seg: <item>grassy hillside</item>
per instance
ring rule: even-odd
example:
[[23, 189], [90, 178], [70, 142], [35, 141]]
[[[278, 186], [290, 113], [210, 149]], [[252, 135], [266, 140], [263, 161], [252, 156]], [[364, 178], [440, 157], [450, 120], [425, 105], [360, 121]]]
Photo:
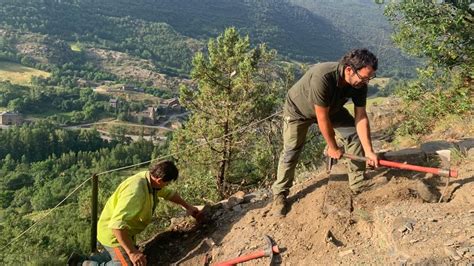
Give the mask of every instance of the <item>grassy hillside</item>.
[[26, 67], [22, 65], [10, 62], [0, 61], [0, 81], [9, 81], [14, 84], [25, 85], [30, 83], [32, 77], [41, 77], [46, 78], [50, 76], [51, 74], [47, 72], [32, 68]]

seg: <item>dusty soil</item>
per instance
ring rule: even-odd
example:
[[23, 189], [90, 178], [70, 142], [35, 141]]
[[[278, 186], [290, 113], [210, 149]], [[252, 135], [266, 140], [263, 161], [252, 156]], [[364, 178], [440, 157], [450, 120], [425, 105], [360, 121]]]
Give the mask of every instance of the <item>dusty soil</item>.
[[[347, 178], [340, 169], [329, 176], [322, 172], [293, 187], [290, 196], [290, 210], [286, 217], [280, 218], [272, 214], [270, 192], [260, 192], [254, 200], [248, 200], [228, 210], [221, 208], [213, 211], [213, 220], [203, 225], [194, 226], [190, 220], [175, 221], [173, 230], [158, 235], [151, 241], [145, 244], [144, 249], [152, 265], [166, 265], [178, 262], [182, 265], [206, 265], [206, 261], [213, 264], [266, 248], [265, 235], [270, 236], [280, 249], [281, 253], [273, 258], [273, 263], [287, 265], [340, 264], [411, 264], [416, 263], [443, 264], [466, 263], [474, 261], [474, 197], [472, 193], [474, 186], [474, 160], [473, 156], [464, 159], [459, 167], [459, 178], [451, 180], [442, 201], [438, 203], [439, 198], [443, 191], [446, 179], [428, 174], [411, 173], [406, 171], [379, 169], [370, 173], [373, 178], [386, 177], [388, 182], [355, 196], [351, 194], [347, 186]], [[268, 257], [247, 262], [246, 265], [267, 265], [271, 262]]]
[[[271, 209], [271, 192], [263, 190], [246, 195], [244, 201], [236, 205], [229, 205], [230, 199], [226, 202], [214, 205], [206, 211], [210, 220], [196, 226], [192, 219], [174, 219], [169, 231], [157, 235], [142, 246], [150, 265], [214, 265], [227, 260], [268, 248], [264, 235], [268, 235], [280, 249], [280, 254], [275, 254], [272, 260], [267, 257], [248, 261], [244, 265], [267, 265], [271, 263], [278, 265], [327, 265], [342, 264], [346, 265], [363, 264], [379, 265], [394, 264], [402, 265], [413, 264], [451, 264], [464, 265], [474, 262], [474, 157], [474, 148], [462, 155], [459, 151], [453, 153], [453, 167], [459, 171], [459, 177], [449, 179], [434, 175], [393, 169], [379, 168], [368, 172], [368, 177], [378, 182], [376, 186], [355, 196], [349, 190], [344, 167], [338, 163], [329, 176], [323, 169], [312, 174], [298, 173], [302, 176], [309, 176], [293, 186], [289, 198], [289, 211], [285, 217], [274, 216]], [[385, 116], [389, 108], [372, 109], [371, 119], [374, 123], [374, 146], [377, 151], [394, 150], [389, 127], [404, 118], [398, 115]], [[423, 165], [435, 167], [444, 163], [425, 154]], [[425, 140], [448, 139], [444, 131]], [[471, 136], [468, 129], [458, 130], [457, 138]], [[414, 164], [418, 156], [402, 157], [402, 161]], [[391, 101], [394, 106], [398, 101]]]

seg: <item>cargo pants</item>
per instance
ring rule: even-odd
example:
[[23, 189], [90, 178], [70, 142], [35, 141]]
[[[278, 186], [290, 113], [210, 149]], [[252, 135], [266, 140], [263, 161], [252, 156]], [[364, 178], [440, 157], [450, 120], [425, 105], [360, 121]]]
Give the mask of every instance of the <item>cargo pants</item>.
[[[303, 149], [306, 139], [306, 137], [309, 127], [316, 121], [312, 120], [296, 120], [284, 114], [283, 129], [283, 149], [280, 155], [277, 175], [277, 179], [272, 186], [273, 195], [282, 194], [287, 196], [294, 180], [295, 170], [300, 155]], [[356, 131], [354, 117], [349, 113], [347, 109], [343, 108], [344, 109], [329, 117], [334, 128], [337, 142], [343, 144], [344, 152], [360, 156], [364, 156], [364, 152]], [[363, 185], [365, 166], [365, 162], [354, 161], [346, 159], [343, 159], [347, 169], [349, 178], [349, 186], [351, 190], [356, 190]]]

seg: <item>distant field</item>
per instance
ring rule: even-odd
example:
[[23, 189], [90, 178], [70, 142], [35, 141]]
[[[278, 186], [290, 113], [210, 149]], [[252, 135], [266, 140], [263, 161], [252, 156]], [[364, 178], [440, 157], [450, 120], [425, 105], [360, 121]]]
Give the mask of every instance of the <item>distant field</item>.
[[160, 103], [160, 98], [146, 93], [134, 91], [122, 91], [118, 89], [121, 86], [117, 85], [113, 85], [109, 86], [101, 86], [97, 87], [94, 91], [97, 93], [107, 95], [116, 98], [126, 99], [127, 101], [138, 102], [143, 102], [146, 104], [150, 104], [148, 105], [154, 104], [156, 105]]
[[28, 67], [15, 63], [3, 61], [0, 61], [0, 81], [5, 81], [9, 80], [12, 83], [21, 85], [25, 85], [30, 84], [31, 78], [35, 76], [49, 77], [51, 74], [47, 72], [32, 68]]
[[59, 112], [56, 110], [47, 110], [41, 113], [31, 114], [26, 117], [27, 119], [32, 120], [43, 119], [53, 115], [57, 115], [58, 117], [62, 117], [66, 119], [71, 119], [72, 117], [73, 112]]
[[81, 45], [78, 43], [74, 43], [70, 44], [70, 47], [72, 51], [79, 52], [82, 50]]

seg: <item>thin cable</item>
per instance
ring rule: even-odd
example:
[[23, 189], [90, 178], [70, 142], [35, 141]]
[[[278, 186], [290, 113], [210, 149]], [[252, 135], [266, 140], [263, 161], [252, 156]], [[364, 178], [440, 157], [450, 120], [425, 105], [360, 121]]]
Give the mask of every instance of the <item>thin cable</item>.
[[[173, 153], [157, 158], [139, 163], [132, 165], [126, 166], [105, 171], [97, 174], [98, 175], [100, 175], [120, 170], [124, 170], [155, 161], [162, 160], [166, 158], [175, 156], [184, 152], [184, 151], [185, 150]], [[227, 134], [217, 138], [215, 138], [208, 142], [212, 143], [216, 141], [226, 137], [243, 131], [248, 128], [252, 126], [260, 123], [277, 115], [281, 113], [282, 112], [281, 110], [276, 112], [271, 115], [257, 121], [251, 123], [246, 126], [239, 129], [233, 131]], [[189, 149], [195, 149], [199, 147], [207, 145], [209, 143], [201, 143]]]
[[[28, 228], [3, 247], [2, 246], [2, 251], [15, 242], [22, 236], [28, 232], [40, 222], [46, 218], [49, 215], [70, 197], [90, 180], [93, 178], [89, 177], [79, 185], [62, 200], [39, 219]], [[184, 152], [184, 150], [150, 160], [135, 164], [127, 166], [117, 168], [98, 173], [97, 176], [117, 171], [128, 169], [155, 161], [160, 160], [177, 155]], [[210, 140], [211, 143], [236, 133], [241, 132], [250, 127], [256, 124], [260, 123], [277, 115], [283, 112], [280, 110], [271, 115], [257, 121], [253, 122], [246, 126], [231, 132], [227, 134], [217, 138]], [[207, 143], [202, 143], [190, 148], [195, 149], [202, 146], [209, 144]]]
[[13, 243], [23, 235], [27, 233], [29, 231], [37, 224], [45, 218], [57, 208], [71, 196], [81, 187], [88, 181], [92, 178], [90, 177], [84, 181], [71, 192], [61, 201], [54, 207], [47, 212], [31, 226], [21, 233], [6, 245], [1, 249], [2, 251], [7, 247]]

